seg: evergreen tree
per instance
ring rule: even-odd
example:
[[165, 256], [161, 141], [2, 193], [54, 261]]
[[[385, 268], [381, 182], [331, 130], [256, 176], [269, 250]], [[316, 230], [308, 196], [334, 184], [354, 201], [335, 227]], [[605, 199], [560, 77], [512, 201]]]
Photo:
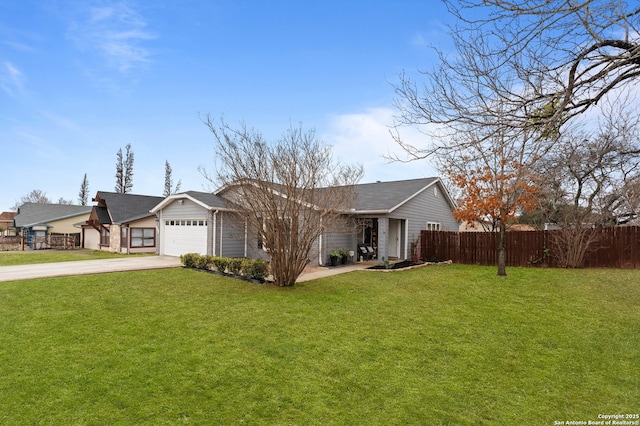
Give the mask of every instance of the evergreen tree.
[[165, 182], [163, 195], [166, 197], [173, 194], [177, 193], [180, 189], [181, 185], [181, 180], [179, 180], [174, 189], [173, 184], [172, 173], [172, 169], [168, 161], [166, 159], [165, 164]]
[[78, 198], [80, 205], [85, 206], [88, 204], [89, 188], [89, 183], [87, 178], [87, 174], [85, 172], [84, 176], [78, 196]]
[[115, 192], [120, 193], [130, 193], [132, 189], [133, 183], [132, 184], [133, 173], [134, 155], [131, 149], [131, 144], [126, 144], [126, 157], [123, 161], [123, 155], [121, 147], [117, 152], [116, 173], [116, 179]]

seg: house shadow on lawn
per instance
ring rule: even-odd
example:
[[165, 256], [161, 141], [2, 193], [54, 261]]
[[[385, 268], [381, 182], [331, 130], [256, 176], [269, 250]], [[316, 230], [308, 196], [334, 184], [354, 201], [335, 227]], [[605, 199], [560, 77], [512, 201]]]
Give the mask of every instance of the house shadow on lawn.
[[424, 266], [430, 265], [445, 264], [449, 264], [453, 261], [437, 262], [417, 262], [409, 260], [401, 260], [396, 262], [381, 265], [377, 264], [366, 268], [367, 270], [386, 271], [390, 271], [405, 270], [417, 268]]

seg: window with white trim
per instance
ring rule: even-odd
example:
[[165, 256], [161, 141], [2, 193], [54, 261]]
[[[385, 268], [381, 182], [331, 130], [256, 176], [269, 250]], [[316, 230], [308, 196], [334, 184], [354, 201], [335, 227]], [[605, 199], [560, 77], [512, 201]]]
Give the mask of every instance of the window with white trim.
[[429, 231], [439, 231], [441, 227], [440, 228], [440, 223], [432, 222], [427, 222], [426, 225], [426, 230]]

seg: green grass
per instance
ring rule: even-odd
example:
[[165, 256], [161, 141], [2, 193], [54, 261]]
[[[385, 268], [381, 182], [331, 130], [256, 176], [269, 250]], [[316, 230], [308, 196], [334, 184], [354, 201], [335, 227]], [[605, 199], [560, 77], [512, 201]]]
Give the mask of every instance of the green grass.
[[96, 250], [75, 249], [71, 250], [58, 251], [52, 250], [42, 250], [22, 252], [16, 251], [4, 252], [0, 252], [0, 266], [6, 266], [28, 264], [34, 264], [60, 262], [70, 261], [85, 260], [104, 259], [117, 257], [138, 256], [143, 254], [122, 254]]
[[284, 288], [257, 285], [186, 269], [138, 272], [0, 283], [0, 424], [63, 424], [67, 425], [138, 424], [219, 424], [298, 425], [355, 424], [548, 425], [560, 420], [597, 420], [597, 414], [640, 412], [640, 270], [571, 270], [510, 268], [508, 278], [495, 277], [495, 268], [449, 265], [392, 273], [356, 272]]

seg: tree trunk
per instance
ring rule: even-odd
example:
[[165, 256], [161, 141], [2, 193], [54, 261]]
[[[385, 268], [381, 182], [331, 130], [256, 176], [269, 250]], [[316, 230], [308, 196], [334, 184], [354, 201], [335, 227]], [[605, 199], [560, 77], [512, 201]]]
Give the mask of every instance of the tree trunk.
[[506, 225], [503, 221], [499, 221], [499, 235], [497, 253], [498, 272], [497, 273], [498, 276], [506, 276], [506, 249], [505, 245], [506, 235]]

